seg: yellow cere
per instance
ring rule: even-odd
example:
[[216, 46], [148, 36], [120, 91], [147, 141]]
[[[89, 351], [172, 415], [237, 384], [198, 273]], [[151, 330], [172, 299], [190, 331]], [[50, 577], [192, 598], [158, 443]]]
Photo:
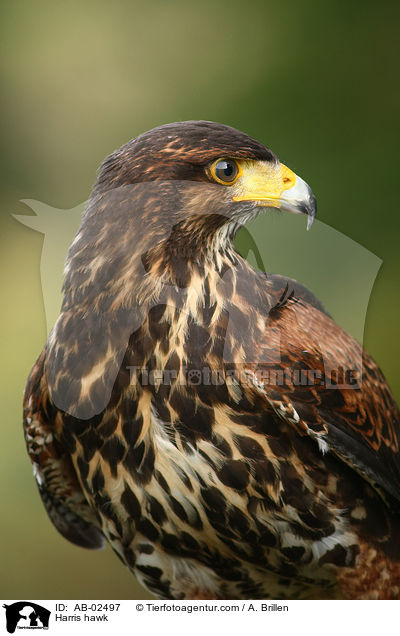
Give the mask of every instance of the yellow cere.
[[241, 172], [240, 177], [233, 186], [234, 192], [233, 201], [266, 201], [271, 207], [279, 207], [279, 200], [283, 193], [294, 186], [296, 182], [296, 175], [288, 168], [282, 164], [274, 164], [264, 161], [240, 161]]

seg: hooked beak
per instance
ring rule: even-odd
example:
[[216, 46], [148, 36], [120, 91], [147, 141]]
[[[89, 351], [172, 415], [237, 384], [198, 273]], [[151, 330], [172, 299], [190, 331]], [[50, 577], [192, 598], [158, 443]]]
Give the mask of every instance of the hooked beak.
[[269, 162], [249, 162], [247, 166], [242, 166], [242, 171], [233, 200], [238, 201], [251, 201], [261, 206], [278, 208], [282, 210], [297, 214], [307, 214], [307, 230], [311, 227], [316, 215], [316, 199], [311, 189], [306, 182], [281, 163], [273, 164]]

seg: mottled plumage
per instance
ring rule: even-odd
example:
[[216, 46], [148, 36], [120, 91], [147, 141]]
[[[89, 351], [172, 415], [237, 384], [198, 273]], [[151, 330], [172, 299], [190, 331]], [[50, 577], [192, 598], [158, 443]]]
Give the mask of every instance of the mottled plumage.
[[[399, 413], [380, 370], [353, 338], [336, 325], [313, 294], [296, 281], [255, 271], [232, 247], [233, 235], [246, 220], [273, 206], [314, 216], [315, 208], [312, 192], [262, 144], [229, 127], [209, 122], [185, 122], [156, 128], [128, 143], [105, 160], [67, 259], [62, 312], [31, 374], [26, 387], [24, 425], [27, 444], [44, 504], [54, 525], [70, 541], [88, 548], [100, 548], [105, 538], [146, 587], [161, 598], [400, 598], [399, 500], [400, 496]], [[222, 182], [233, 166], [239, 173], [233, 182]]]

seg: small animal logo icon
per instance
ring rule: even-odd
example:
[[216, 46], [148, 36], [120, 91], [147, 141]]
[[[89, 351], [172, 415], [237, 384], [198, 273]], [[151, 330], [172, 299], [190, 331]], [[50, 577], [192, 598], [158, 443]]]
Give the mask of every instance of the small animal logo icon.
[[6, 626], [8, 633], [13, 634], [17, 628], [20, 629], [48, 629], [50, 616], [51, 612], [47, 609], [37, 604], [30, 601], [20, 601], [9, 605], [5, 604], [3, 606], [6, 612]]

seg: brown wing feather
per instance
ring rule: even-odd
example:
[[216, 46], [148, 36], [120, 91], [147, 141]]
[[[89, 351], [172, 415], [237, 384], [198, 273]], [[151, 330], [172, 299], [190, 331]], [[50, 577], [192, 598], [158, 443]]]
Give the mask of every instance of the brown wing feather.
[[[260, 345], [258, 368], [268, 372], [268, 377], [273, 379], [265, 384], [266, 393], [277, 411], [303, 434], [307, 434], [319, 441], [322, 449], [327, 444], [329, 450], [363, 476], [382, 493], [400, 501], [400, 414], [383, 374], [372, 359], [353, 338], [339, 327], [313, 303], [309, 303], [304, 295], [300, 298], [294, 294], [288, 301], [277, 305], [269, 314], [263, 341]], [[272, 353], [275, 359], [278, 350], [280, 363], [270, 363]]]
[[304, 301], [328, 316], [330, 316], [319, 299], [306, 287], [296, 280], [286, 276], [269, 273], [265, 275], [268, 281], [270, 289], [275, 296], [279, 299], [277, 307], [280, 307], [291, 299], [295, 301]]
[[94, 513], [89, 506], [84, 496], [69, 455], [56, 440], [57, 415], [48, 398], [46, 379], [43, 370], [46, 351], [45, 348], [34, 366], [28, 379], [24, 400], [24, 430], [27, 449], [33, 464], [35, 476], [43, 503], [51, 520], [59, 532], [71, 542], [85, 548], [98, 549], [103, 547], [104, 539]]

